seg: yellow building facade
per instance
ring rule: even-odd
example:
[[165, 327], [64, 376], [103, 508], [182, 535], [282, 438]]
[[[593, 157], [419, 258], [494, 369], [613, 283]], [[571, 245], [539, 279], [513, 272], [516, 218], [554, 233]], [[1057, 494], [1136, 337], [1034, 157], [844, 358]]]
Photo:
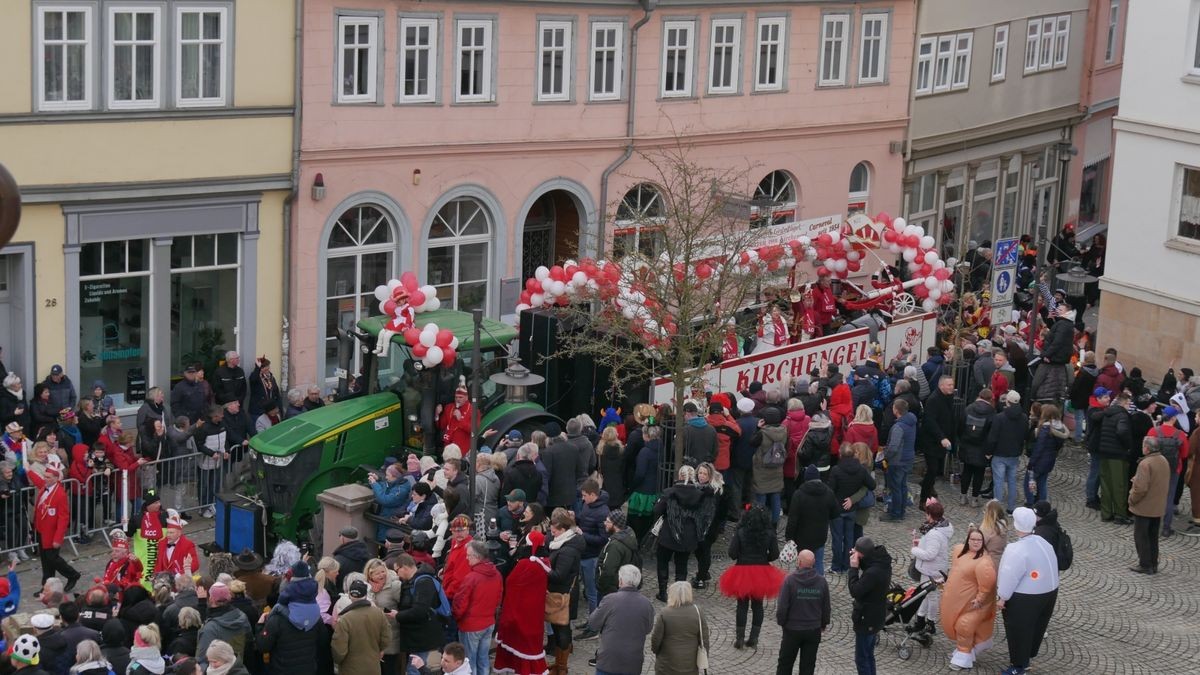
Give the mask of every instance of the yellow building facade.
[[0, 255], [0, 361], [24, 380], [27, 395], [59, 364], [84, 396], [96, 380], [104, 381], [119, 410], [132, 411], [150, 386], [169, 386], [187, 364], [199, 362], [211, 369], [226, 350], [279, 358], [283, 336], [283, 265], [294, 146], [296, 24], [294, 0], [64, 0], [11, 2], [0, 25], [0, 159], [20, 184], [25, 209], [17, 233]]

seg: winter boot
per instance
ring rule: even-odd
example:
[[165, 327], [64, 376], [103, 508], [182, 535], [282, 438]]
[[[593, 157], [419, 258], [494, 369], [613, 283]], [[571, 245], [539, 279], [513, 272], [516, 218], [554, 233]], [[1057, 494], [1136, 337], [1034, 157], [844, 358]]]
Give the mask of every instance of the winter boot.
[[573, 645], [565, 649], [557, 648], [555, 651], [555, 664], [550, 672], [554, 675], [568, 675], [569, 661], [569, 657], [573, 650]]
[[914, 622], [905, 627], [906, 633], [915, 634], [922, 632], [925, 628], [928, 620], [922, 616], [918, 616]]
[[759, 634], [761, 630], [761, 624], [753, 624], [751, 627], [749, 636], [745, 643], [746, 647], [752, 648], [756, 647]]
[[745, 641], [744, 639], [746, 626], [743, 622], [736, 625], [736, 638], [734, 644], [735, 649], [741, 650], [745, 645]]
[[960, 495], [960, 505], [965, 506], [968, 504], [968, 495], [964, 493]]
[[667, 590], [669, 583], [667, 576], [658, 576], [658, 592], [655, 598], [664, 604], [667, 600]]

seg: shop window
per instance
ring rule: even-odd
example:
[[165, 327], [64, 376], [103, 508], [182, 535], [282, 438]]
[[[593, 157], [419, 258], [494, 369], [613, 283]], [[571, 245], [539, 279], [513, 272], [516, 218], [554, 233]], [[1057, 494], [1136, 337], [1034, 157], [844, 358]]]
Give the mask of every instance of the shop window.
[[[104, 380], [118, 407], [141, 403], [126, 395], [132, 389], [143, 391], [150, 357], [150, 325], [151, 275], [148, 239], [90, 243], [83, 245], [80, 253], [79, 310], [80, 334], [80, 382], [88, 386], [96, 380]], [[144, 384], [140, 387], [131, 387], [130, 383], [139, 380]]]
[[438, 296], [447, 308], [463, 311], [488, 307], [488, 280], [490, 276], [490, 250], [492, 234], [491, 216], [481, 202], [472, 198], [459, 198], [449, 202], [438, 211], [430, 228], [427, 263], [429, 283], [438, 288]]
[[237, 348], [236, 331], [240, 297], [239, 286], [239, 235], [235, 232], [173, 237], [171, 249], [171, 374], [176, 377], [188, 364], [201, 363], [210, 374], [226, 352]]
[[[395, 274], [396, 236], [394, 225], [389, 217], [376, 207], [365, 205], [350, 208], [335, 222], [326, 245], [325, 326], [325, 359], [324, 375], [326, 379], [334, 379], [338, 361], [337, 329], [353, 329], [359, 320], [378, 313], [378, 302], [374, 296], [374, 287], [385, 283]], [[361, 365], [361, 352], [353, 350], [350, 365], [350, 373], [359, 373]]]

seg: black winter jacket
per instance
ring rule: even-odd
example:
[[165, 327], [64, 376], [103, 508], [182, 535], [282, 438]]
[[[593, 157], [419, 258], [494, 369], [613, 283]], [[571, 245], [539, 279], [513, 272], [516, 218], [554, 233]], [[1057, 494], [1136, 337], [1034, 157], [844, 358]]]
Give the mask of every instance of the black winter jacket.
[[580, 571], [580, 564], [586, 545], [582, 536], [577, 534], [555, 548], [550, 548], [549, 561], [551, 568], [548, 577], [547, 592], [568, 593]]
[[[988, 449], [988, 439], [996, 413], [994, 406], [986, 401], [976, 400], [966, 407], [959, 437], [959, 455], [963, 462], [975, 466], [983, 466], [987, 464], [986, 456]], [[967, 428], [969, 420], [977, 423], [973, 425], [978, 428], [974, 431]], [[978, 424], [977, 420], [984, 420], [983, 424]]]
[[575, 445], [563, 438], [551, 439], [545, 449], [541, 454], [541, 458], [549, 473], [548, 497], [546, 506], [548, 511], [558, 507], [572, 508], [575, 500], [582, 459]]
[[595, 501], [590, 504], [584, 502], [580, 511], [577, 515], [577, 524], [584, 538], [586, 545], [583, 559], [597, 558], [608, 538], [605, 528], [605, 521], [610, 513], [608, 492], [602, 490]]
[[341, 545], [335, 549], [332, 555], [340, 563], [339, 575], [343, 576], [353, 572], [362, 572], [367, 561], [373, 557], [369, 552], [364, 540], [355, 540]]
[[654, 517], [664, 517], [664, 522], [658, 537], [658, 546], [677, 552], [692, 552], [696, 550], [702, 537], [707, 533], [715, 507], [711, 493], [707, 493], [695, 484], [678, 483], [664, 490], [654, 508]]
[[852, 618], [853, 626], [856, 633], [875, 633], [883, 628], [887, 611], [886, 595], [891, 585], [891, 557], [882, 545], [877, 545], [871, 553], [860, 558], [859, 568], [850, 568], [847, 580], [848, 590], [854, 600]]
[[935, 389], [927, 399], [925, 403], [924, 414], [921, 419], [920, 438], [922, 448], [927, 452], [944, 452], [945, 450], [941, 444], [942, 439], [954, 439], [955, 419], [953, 401], [953, 394], [943, 394], [939, 389]]
[[1019, 405], [1009, 405], [993, 418], [988, 441], [989, 454], [999, 457], [1018, 457], [1023, 454], [1024, 442], [1029, 430], [1029, 426], [1025, 413]]
[[1091, 396], [1095, 388], [1098, 371], [1096, 367], [1084, 365], [1077, 373], [1069, 391], [1069, 398], [1074, 409], [1079, 410], [1088, 410]]
[[273, 610], [256, 634], [256, 645], [260, 653], [270, 653], [270, 658], [265, 672], [271, 675], [298, 675], [302, 673], [314, 672], [314, 667], [319, 661], [319, 645], [330, 645], [331, 635], [329, 627], [322, 621], [318, 620], [314, 626], [306, 631], [294, 625], [288, 617], [288, 607], [279, 604]]
[[864, 487], [870, 490], [874, 490], [876, 486], [875, 479], [856, 457], [842, 457], [830, 472], [830, 486], [839, 505], [846, 499]]
[[1129, 412], [1117, 405], [1112, 405], [1105, 409], [1100, 418], [1100, 423], [1098, 445], [1098, 454], [1101, 459], [1115, 459], [1128, 460], [1132, 444], [1132, 434]]
[[531, 460], [525, 459], [516, 461], [508, 465], [505, 471], [502, 492], [505, 496], [515, 489], [521, 489], [525, 494], [528, 501], [536, 501], [542, 487], [542, 480], [535, 463]]
[[786, 539], [795, 542], [799, 550], [809, 550], [814, 551], [826, 544], [829, 528], [829, 522], [841, 515], [842, 509], [831, 488], [819, 479], [804, 481], [793, 494], [791, 498], [786, 531]]
[[434, 610], [440, 603], [434, 580], [435, 571], [428, 564], [420, 563], [412, 580], [402, 583], [399, 595], [399, 603], [395, 620], [401, 630], [396, 632], [399, 637], [399, 649], [407, 653], [421, 652], [439, 648], [445, 643], [444, 626]]
[[601, 449], [599, 460], [599, 468], [603, 481], [603, 486], [609, 496], [609, 506], [614, 509], [619, 508], [624, 503], [626, 494], [624, 477], [625, 457], [619, 444], [605, 444]]
[[764, 531], [754, 535], [739, 527], [731, 539], [728, 550], [729, 558], [735, 561], [736, 565], [767, 565], [779, 558], [779, 549], [777, 539], [772, 531]]
[[1059, 317], [1050, 325], [1049, 334], [1046, 338], [1042, 352], [1043, 359], [1050, 364], [1063, 365], [1069, 363], [1074, 351], [1073, 345], [1074, 337], [1074, 322], [1065, 318]]
[[[9, 422], [17, 421], [23, 428], [30, 429], [30, 410], [23, 393], [19, 396], [7, 389], [0, 387], [0, 428], [6, 427]], [[23, 410], [19, 416], [15, 412], [19, 407]]]

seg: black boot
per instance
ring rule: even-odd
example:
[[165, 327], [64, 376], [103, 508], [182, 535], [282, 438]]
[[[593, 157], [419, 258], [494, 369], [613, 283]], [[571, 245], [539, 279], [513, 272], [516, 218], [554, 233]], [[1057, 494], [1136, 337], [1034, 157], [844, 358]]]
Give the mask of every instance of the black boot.
[[656, 598], [661, 602], [665, 603], [667, 600], [667, 595], [668, 579], [665, 575], [658, 578], [658, 591]]
[[922, 616], [918, 616], [914, 622], [905, 627], [906, 632], [911, 633], [918, 633], [924, 630], [927, 622], [926, 618]]
[[746, 626], [740, 623], [736, 625], [736, 638], [734, 644], [735, 649], [741, 650], [745, 644], [744, 638]]
[[758, 638], [761, 628], [761, 624], [753, 624], [751, 627], [749, 636], [745, 643], [746, 646], [751, 648], [756, 647]]

